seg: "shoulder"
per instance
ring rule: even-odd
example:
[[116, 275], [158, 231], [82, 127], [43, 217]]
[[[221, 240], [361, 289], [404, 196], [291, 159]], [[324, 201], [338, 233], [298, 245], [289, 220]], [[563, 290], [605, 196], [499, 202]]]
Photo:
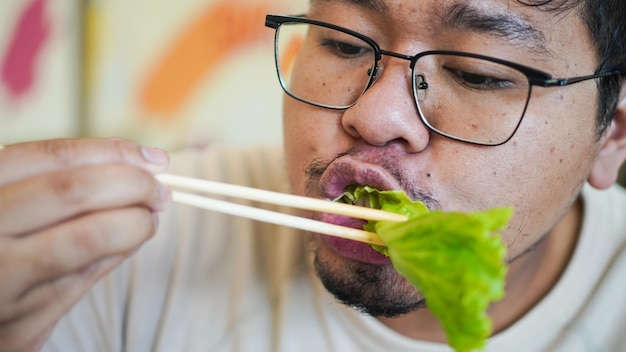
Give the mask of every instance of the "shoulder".
[[[606, 190], [598, 190], [586, 185], [582, 192], [585, 212], [578, 248], [570, 264], [561, 281], [566, 289], [558, 295], [560, 302], [570, 302], [568, 306], [576, 308], [574, 318], [567, 323], [556, 345], [559, 351], [589, 350], [608, 351], [624, 350], [623, 327], [626, 314], [626, 306], [623, 302], [623, 298], [626, 293], [626, 283], [623, 279], [626, 267], [626, 192], [621, 186], [614, 186]], [[571, 303], [573, 299], [580, 303]]]

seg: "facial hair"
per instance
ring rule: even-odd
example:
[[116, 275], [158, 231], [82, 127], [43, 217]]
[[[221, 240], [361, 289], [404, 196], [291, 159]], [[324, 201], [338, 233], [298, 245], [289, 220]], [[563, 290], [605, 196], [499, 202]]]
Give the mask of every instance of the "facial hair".
[[[396, 317], [424, 307], [426, 303], [424, 297], [390, 265], [376, 265], [349, 260], [344, 261], [339, 266], [334, 259], [324, 257], [323, 252], [315, 249], [316, 241], [312, 239], [314, 256], [314, 266], [316, 273], [327, 290], [343, 303], [356, 309], [361, 312], [377, 317]], [[387, 157], [379, 163], [392, 175], [397, 178], [402, 186], [413, 199], [418, 199], [425, 203], [431, 209], [440, 207], [438, 202], [428, 194], [421, 192], [414, 186], [408, 182], [410, 178], [403, 174], [401, 169], [393, 162], [393, 158]], [[306, 187], [308, 191], [315, 192], [319, 179], [332, 162], [315, 160], [309, 165], [306, 171], [308, 177]], [[339, 154], [335, 159], [348, 154], [354, 155], [358, 153], [358, 148]], [[323, 242], [322, 238], [317, 238], [318, 242]]]
[[422, 295], [394, 270], [391, 265], [375, 265], [354, 261], [350, 261], [340, 269], [334, 268], [316, 252], [314, 259], [314, 266], [316, 273], [327, 290], [337, 298], [342, 303], [366, 314], [377, 317], [396, 317], [408, 313], [417, 309], [425, 307], [425, 301]]

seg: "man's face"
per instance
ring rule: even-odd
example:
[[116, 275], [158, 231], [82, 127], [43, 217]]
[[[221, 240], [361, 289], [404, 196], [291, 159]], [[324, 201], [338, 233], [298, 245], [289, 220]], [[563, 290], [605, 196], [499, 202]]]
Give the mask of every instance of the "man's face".
[[[477, 146], [452, 140], [433, 133], [419, 120], [411, 90], [411, 72], [407, 61], [386, 57], [382, 61], [385, 69], [375, 83], [360, 99], [356, 105], [344, 111], [326, 110], [285, 97], [284, 110], [285, 147], [290, 182], [295, 193], [314, 197], [331, 199], [340, 195], [349, 184], [367, 184], [383, 189], [403, 189], [412, 197], [424, 201], [429, 207], [447, 210], [473, 211], [502, 206], [512, 206], [516, 213], [503, 235], [509, 249], [509, 261], [525, 253], [555, 226], [576, 199], [581, 187], [588, 176], [599, 147], [595, 126], [597, 90], [593, 81], [560, 88], [533, 88], [529, 105], [517, 132], [506, 144], [494, 147]], [[586, 29], [574, 11], [558, 14], [504, 0], [446, 1], [437, 0], [376, 2], [360, 1], [319, 1], [313, 1], [308, 17], [349, 28], [372, 38], [384, 49], [409, 55], [428, 50], [453, 50], [487, 55], [533, 67], [560, 77], [587, 75], [595, 72], [596, 62]], [[420, 296], [390, 266], [388, 261], [363, 244], [313, 234], [312, 239], [318, 272], [329, 289], [341, 299], [354, 304], [362, 304], [371, 314], [389, 316], [403, 312], [420, 304]], [[488, 16], [509, 15], [527, 22], [540, 35], [515, 37], [514, 29], [485, 30], [469, 20], [464, 26], [449, 27], [441, 20], [455, 3], [469, 5], [475, 12]], [[358, 226], [358, 221], [313, 215], [323, 220]]]

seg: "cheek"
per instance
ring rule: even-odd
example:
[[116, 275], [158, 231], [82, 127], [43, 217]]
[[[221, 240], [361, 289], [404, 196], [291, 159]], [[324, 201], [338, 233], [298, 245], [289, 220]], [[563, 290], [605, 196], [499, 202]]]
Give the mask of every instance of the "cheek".
[[492, 184], [499, 185], [497, 190], [492, 188], [491, 192], [506, 195], [502, 200], [509, 200], [515, 209], [515, 215], [506, 234], [506, 239], [510, 246], [511, 255], [518, 254], [533, 244], [550, 231], [568, 210], [577, 197], [589, 174], [598, 150], [595, 132], [595, 107], [572, 104], [562, 104], [560, 109], [547, 109], [540, 115], [529, 114], [525, 117], [524, 124], [505, 151], [498, 159], [504, 160], [505, 164], [494, 174]]
[[288, 177], [292, 191], [297, 194], [304, 194], [304, 171], [306, 167], [304, 161], [304, 156], [311, 154], [313, 147], [311, 144], [312, 137], [309, 135], [311, 128], [306, 124], [307, 120], [303, 114], [298, 111], [298, 103], [294, 102], [291, 98], [285, 96], [283, 106], [283, 125], [284, 141], [285, 159]]
[[286, 96], [283, 105], [283, 118], [285, 161], [291, 188], [295, 194], [305, 194], [306, 175], [305, 171], [313, 161], [329, 161], [346, 148], [345, 135], [341, 133], [339, 123], [340, 113], [315, 107], [302, 103]]
[[[504, 146], [496, 152], [491, 151], [479, 152], [482, 158], [474, 153], [470, 156], [462, 153], [446, 160], [464, 160], [451, 166], [448, 173], [453, 175], [445, 179], [433, 171], [433, 177], [437, 183], [436, 188], [440, 190], [443, 207], [447, 209], [474, 210], [483, 210], [495, 207], [509, 206], [514, 209], [514, 215], [507, 228], [502, 234], [509, 249], [509, 256], [513, 257], [518, 255], [534, 244], [555, 225], [576, 198], [577, 193], [583, 183], [585, 171], [578, 163], [571, 162], [573, 157], [565, 148], [551, 151], [549, 145], [537, 144], [532, 147], [523, 147], [517, 141], [511, 141], [510, 145]], [[461, 178], [454, 170], [465, 169]], [[549, 148], [545, 154], [540, 151], [544, 148]]]
[[509, 246], [510, 255], [514, 256], [524, 251], [552, 229], [573, 203], [589, 174], [598, 151], [595, 130], [595, 106], [568, 102], [557, 107], [544, 106], [529, 110], [516, 134], [508, 143], [497, 147], [476, 147], [444, 142], [437, 145], [437, 139], [431, 140], [431, 150], [427, 173], [430, 185], [445, 210], [477, 210], [505, 206], [514, 207], [514, 216], [503, 235]]

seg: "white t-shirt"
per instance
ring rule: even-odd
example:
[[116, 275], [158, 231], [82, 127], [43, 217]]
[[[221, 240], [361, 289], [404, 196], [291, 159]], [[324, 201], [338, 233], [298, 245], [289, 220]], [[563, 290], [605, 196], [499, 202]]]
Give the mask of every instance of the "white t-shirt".
[[[303, 351], [452, 351], [444, 344], [411, 340], [394, 332], [372, 317], [363, 315], [336, 301], [309, 270], [304, 236], [295, 230], [184, 206], [172, 204], [162, 217], [159, 232], [134, 256], [98, 283], [70, 313], [63, 318], [44, 347], [44, 351]], [[570, 265], [556, 286], [538, 305], [512, 326], [489, 340], [487, 351], [565, 351], [626, 351], [626, 193], [618, 186], [603, 192], [586, 187], [583, 192], [585, 215], [580, 239]], [[287, 187], [279, 149], [256, 149], [247, 151], [223, 150], [175, 155], [170, 172], [185, 175], [285, 192]]]

